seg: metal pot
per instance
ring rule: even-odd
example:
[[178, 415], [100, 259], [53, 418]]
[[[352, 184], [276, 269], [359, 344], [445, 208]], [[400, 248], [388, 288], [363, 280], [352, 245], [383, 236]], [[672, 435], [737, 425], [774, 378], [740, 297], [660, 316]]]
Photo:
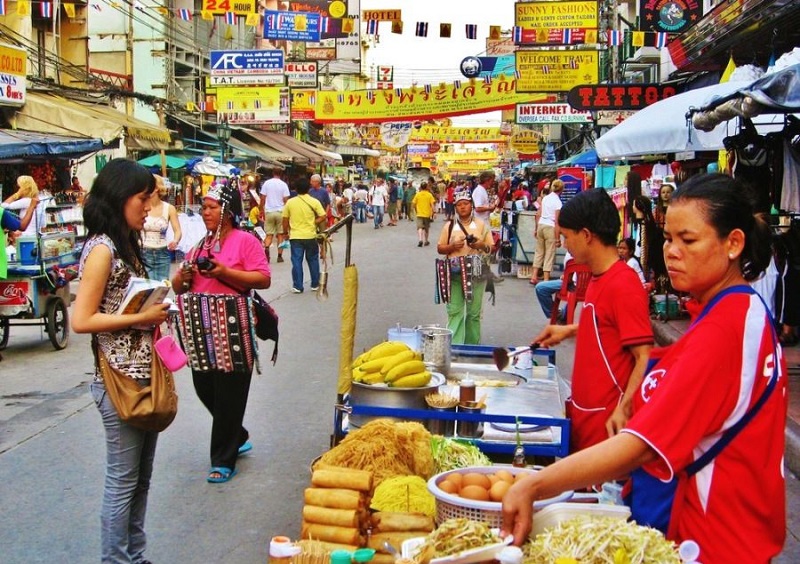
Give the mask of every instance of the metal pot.
[[421, 337], [421, 349], [423, 360], [433, 371], [442, 372], [445, 376], [450, 372], [451, 359], [452, 331], [446, 328], [436, 327], [417, 329]]
[[[428, 409], [425, 400], [426, 395], [437, 391], [439, 386], [445, 383], [444, 375], [437, 373], [433, 373], [428, 386], [417, 388], [393, 388], [383, 385], [370, 385], [353, 381], [350, 393], [350, 404], [377, 407], [414, 409]], [[382, 417], [355, 415], [351, 415], [349, 421], [352, 426], [361, 427], [370, 421]]]

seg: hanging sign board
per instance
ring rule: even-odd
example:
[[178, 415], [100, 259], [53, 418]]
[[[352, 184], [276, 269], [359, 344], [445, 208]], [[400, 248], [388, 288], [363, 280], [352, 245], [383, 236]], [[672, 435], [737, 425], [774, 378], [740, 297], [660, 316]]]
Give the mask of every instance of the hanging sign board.
[[640, 0], [640, 8], [639, 12], [641, 24], [639, 29], [649, 31], [676, 33], [685, 31], [700, 20], [703, 16], [703, 2], [696, 0]]
[[290, 119], [290, 108], [289, 89], [285, 87], [243, 87], [239, 88], [222, 88], [217, 90], [217, 100], [218, 116], [232, 124], [269, 124], [288, 123]]
[[313, 121], [315, 116], [314, 106], [315, 102], [316, 90], [312, 89], [291, 89], [291, 119], [294, 121]]
[[515, 26], [528, 29], [573, 28], [598, 28], [598, 1], [569, 1], [565, 2], [548, 0], [543, 2], [516, 2], [515, 7]]
[[275, 75], [282, 76], [284, 71], [284, 51], [277, 50], [218, 51], [213, 49], [210, 53], [210, 72], [212, 76], [227, 75]]
[[572, 88], [567, 95], [567, 101], [571, 107], [577, 110], [595, 111], [600, 110], [638, 110], [677, 94], [676, 88], [670, 85], [654, 84], [582, 84]]
[[256, 0], [203, 0], [201, 10], [218, 15], [228, 12], [232, 12], [238, 15], [244, 15], [256, 13]]
[[264, 39], [319, 42], [321, 38], [320, 24], [322, 16], [318, 13], [306, 12], [297, 12], [266, 10], [264, 14]]
[[552, 104], [516, 104], [516, 116], [515, 123], [520, 124], [568, 123], [592, 123], [593, 117], [590, 112], [573, 109], [569, 104], [563, 103], [554, 103]]
[[542, 50], [538, 51], [516, 51], [516, 70], [518, 77], [516, 87], [517, 92], [561, 92], [568, 91], [574, 86], [588, 82], [599, 82], [599, 52], [595, 50], [579, 50], [569, 51]]
[[285, 70], [286, 81], [289, 87], [306, 88], [316, 88], [318, 80], [318, 66], [316, 62], [312, 61], [294, 61], [286, 63]]

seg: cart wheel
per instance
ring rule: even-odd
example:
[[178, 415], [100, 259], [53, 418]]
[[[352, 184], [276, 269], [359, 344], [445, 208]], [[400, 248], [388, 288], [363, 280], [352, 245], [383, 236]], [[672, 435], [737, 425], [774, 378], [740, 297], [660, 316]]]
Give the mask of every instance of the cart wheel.
[[10, 324], [8, 318], [0, 318], [0, 351], [6, 348], [8, 341], [10, 328]]
[[47, 305], [46, 316], [46, 328], [49, 339], [56, 350], [62, 350], [67, 346], [69, 338], [68, 315], [67, 309], [63, 301], [59, 296], [50, 300]]

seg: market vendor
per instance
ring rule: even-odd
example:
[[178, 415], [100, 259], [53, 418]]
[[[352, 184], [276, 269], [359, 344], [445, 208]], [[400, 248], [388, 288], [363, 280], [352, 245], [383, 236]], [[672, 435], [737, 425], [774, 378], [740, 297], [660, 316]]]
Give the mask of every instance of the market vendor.
[[574, 454], [514, 484], [504, 497], [502, 535], [512, 532], [515, 544], [523, 544], [531, 530], [533, 502], [565, 491], [620, 478], [632, 472], [631, 503], [632, 517], [637, 523], [660, 528], [673, 541], [695, 540], [701, 549], [698, 560], [706, 564], [739, 562], [766, 563], [781, 552], [787, 530], [783, 462], [787, 399], [786, 367], [767, 304], [747, 284], [763, 273], [771, 258], [769, 226], [754, 213], [743, 186], [729, 177], [717, 174], [692, 177], [675, 192], [666, 215], [664, 255], [673, 287], [692, 296], [693, 323], [676, 344], [656, 352], [635, 401], [635, 412], [622, 432], [597, 445]]
[[33, 196], [29, 205], [21, 219], [17, 217], [17, 215], [0, 205], [0, 279], [7, 279], [7, 265], [8, 261], [6, 232], [14, 232], [26, 230], [32, 219], [38, 204], [38, 196]]

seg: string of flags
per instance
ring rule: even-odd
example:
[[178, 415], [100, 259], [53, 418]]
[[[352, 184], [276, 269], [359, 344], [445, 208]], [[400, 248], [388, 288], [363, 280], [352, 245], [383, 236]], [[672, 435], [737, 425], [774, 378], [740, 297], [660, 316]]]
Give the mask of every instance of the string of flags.
[[609, 46], [622, 46], [628, 39], [633, 47], [643, 47], [647, 46], [661, 49], [666, 47], [668, 42], [668, 33], [664, 32], [653, 32], [622, 30], [609, 30], [607, 33], [607, 42]]

